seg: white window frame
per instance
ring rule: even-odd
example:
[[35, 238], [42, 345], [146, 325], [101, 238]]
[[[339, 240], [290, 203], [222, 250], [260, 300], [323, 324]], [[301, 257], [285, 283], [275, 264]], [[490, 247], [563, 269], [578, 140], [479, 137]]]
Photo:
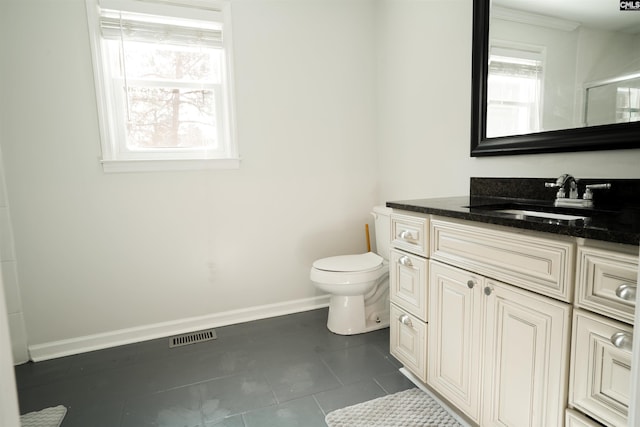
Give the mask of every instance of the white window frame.
[[[546, 67], [546, 48], [543, 46], [532, 45], [501, 40], [491, 40], [489, 58], [494, 54], [498, 56], [510, 57], [516, 59], [534, 60], [540, 63], [541, 73], [537, 81], [538, 89], [535, 103], [504, 103], [501, 105], [517, 107], [519, 106], [527, 108], [529, 111], [528, 123], [531, 130], [525, 133], [541, 130], [543, 126], [544, 94]], [[498, 103], [493, 103], [489, 98], [488, 103], [488, 108], [493, 105], [498, 106], [502, 104]], [[496, 137], [509, 135], [493, 135]]]
[[[240, 161], [236, 140], [236, 129], [234, 117], [233, 66], [231, 27], [231, 6], [229, 0], [86, 0], [87, 14], [91, 45], [101, 142], [102, 156], [101, 163], [105, 172], [120, 172], [217, 169], [239, 169]], [[100, 24], [100, 8], [153, 15], [168, 16], [172, 18], [215, 22], [221, 24], [223, 31], [223, 52], [222, 85], [207, 85], [206, 89], [213, 90], [216, 103], [217, 123], [224, 125], [217, 128], [222, 145], [220, 150], [212, 150], [205, 148], [158, 148], [132, 151], [126, 148], [125, 119], [125, 110], [116, 106], [123, 105], [123, 95], [120, 89], [116, 90], [116, 79], [110, 76], [108, 50], [103, 45]]]

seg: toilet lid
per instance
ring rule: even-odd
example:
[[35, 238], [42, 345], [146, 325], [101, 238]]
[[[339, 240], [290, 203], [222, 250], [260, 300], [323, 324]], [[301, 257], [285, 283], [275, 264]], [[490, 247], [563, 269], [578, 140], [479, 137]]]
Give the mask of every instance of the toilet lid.
[[336, 256], [320, 259], [313, 263], [313, 267], [319, 270], [341, 272], [361, 272], [375, 269], [380, 266], [383, 261], [382, 257], [372, 252], [369, 252], [364, 254]]

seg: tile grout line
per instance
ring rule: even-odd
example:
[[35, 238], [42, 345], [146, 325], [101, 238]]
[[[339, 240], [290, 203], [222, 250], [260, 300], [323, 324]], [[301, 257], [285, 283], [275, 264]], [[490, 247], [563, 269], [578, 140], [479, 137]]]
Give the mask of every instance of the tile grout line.
[[325, 358], [320, 357], [320, 358], [322, 362], [327, 368], [329, 371], [336, 379], [340, 385], [341, 386], [345, 386], [345, 385], [335, 372], [334, 372], [328, 364], [324, 359]]

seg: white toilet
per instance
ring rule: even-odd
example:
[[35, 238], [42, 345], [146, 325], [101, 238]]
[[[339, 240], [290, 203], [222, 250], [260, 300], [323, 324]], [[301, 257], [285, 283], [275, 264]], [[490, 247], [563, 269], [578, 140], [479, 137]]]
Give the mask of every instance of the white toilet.
[[370, 252], [362, 254], [337, 256], [320, 259], [314, 262], [311, 270], [310, 277], [315, 286], [331, 295], [327, 325], [329, 330], [339, 335], [352, 335], [372, 331], [389, 326], [389, 270], [388, 266], [390, 231], [390, 217], [391, 209], [384, 207], [374, 207], [372, 214], [375, 219], [375, 234], [377, 253]]

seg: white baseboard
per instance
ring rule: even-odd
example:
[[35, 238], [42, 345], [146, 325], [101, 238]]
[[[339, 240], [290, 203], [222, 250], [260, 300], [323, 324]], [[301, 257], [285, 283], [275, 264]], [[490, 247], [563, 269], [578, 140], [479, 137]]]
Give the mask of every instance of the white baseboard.
[[329, 295], [315, 297], [228, 311], [214, 314], [118, 330], [29, 346], [30, 359], [36, 362], [91, 351], [180, 334], [255, 320], [311, 310], [329, 306]]

